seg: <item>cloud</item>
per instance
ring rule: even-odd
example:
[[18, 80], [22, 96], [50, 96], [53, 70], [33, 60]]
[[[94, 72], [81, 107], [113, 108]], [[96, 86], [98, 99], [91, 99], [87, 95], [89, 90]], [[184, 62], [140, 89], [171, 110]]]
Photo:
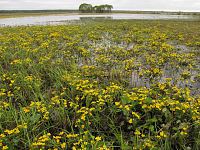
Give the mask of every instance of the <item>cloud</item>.
[[0, 10], [11, 9], [77, 9], [80, 4], [83, 3], [90, 3], [94, 5], [105, 4], [111, 4], [113, 5], [115, 9], [128, 10], [161, 10], [182, 11], [200, 11], [200, 0], [0, 0]]

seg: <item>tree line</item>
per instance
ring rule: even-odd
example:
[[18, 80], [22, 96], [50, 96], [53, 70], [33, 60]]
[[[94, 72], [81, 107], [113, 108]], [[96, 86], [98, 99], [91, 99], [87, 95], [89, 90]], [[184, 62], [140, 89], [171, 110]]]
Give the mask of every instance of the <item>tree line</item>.
[[84, 3], [79, 6], [79, 11], [81, 11], [83, 13], [94, 13], [92, 12], [97, 13], [110, 13], [112, 11], [113, 7], [112, 5], [107, 5], [109, 4], [94, 6], [94, 7], [90, 4]]

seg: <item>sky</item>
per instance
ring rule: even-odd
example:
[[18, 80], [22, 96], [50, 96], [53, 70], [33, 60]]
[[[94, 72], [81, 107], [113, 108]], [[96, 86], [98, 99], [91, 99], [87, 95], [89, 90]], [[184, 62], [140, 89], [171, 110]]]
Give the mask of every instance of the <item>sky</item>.
[[200, 13], [200, 0], [0, 0], [0, 10], [31, 10], [52, 9], [78, 9], [79, 5], [82, 3], [89, 3], [94, 5], [105, 4], [110, 4], [114, 6], [114, 9], [119, 10], [144, 10], [149, 11], [147, 10], [158, 11], [199, 11]]

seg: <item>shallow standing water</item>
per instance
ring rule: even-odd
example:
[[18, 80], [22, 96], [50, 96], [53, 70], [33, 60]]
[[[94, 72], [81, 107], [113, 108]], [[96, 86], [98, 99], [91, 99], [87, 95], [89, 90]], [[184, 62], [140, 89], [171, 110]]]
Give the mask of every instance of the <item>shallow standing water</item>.
[[0, 26], [12, 26], [31, 25], [47, 25], [52, 24], [50, 25], [64, 24], [68, 21], [73, 21], [88, 19], [86, 20], [101, 19], [111, 19], [115, 20], [126, 19], [130, 19], [149, 20], [171, 20], [175, 19], [186, 20], [200, 20], [200, 17], [198, 16], [186, 15], [176, 15], [156, 14], [112, 14], [92, 15], [80, 15], [75, 14], [71, 15], [56, 15], [40, 16], [28, 17], [24, 17], [8, 18], [0, 19]]

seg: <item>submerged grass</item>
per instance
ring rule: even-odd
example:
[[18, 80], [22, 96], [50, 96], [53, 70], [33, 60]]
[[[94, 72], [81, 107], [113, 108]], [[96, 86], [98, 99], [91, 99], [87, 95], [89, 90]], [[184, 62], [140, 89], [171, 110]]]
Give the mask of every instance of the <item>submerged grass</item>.
[[163, 149], [167, 150], [176, 149], [198, 149], [200, 145], [200, 114], [199, 110], [200, 104], [200, 58], [200, 41], [199, 22], [163, 21], [95, 21], [77, 25], [18, 27], [0, 27], [0, 149], [112, 149]]

